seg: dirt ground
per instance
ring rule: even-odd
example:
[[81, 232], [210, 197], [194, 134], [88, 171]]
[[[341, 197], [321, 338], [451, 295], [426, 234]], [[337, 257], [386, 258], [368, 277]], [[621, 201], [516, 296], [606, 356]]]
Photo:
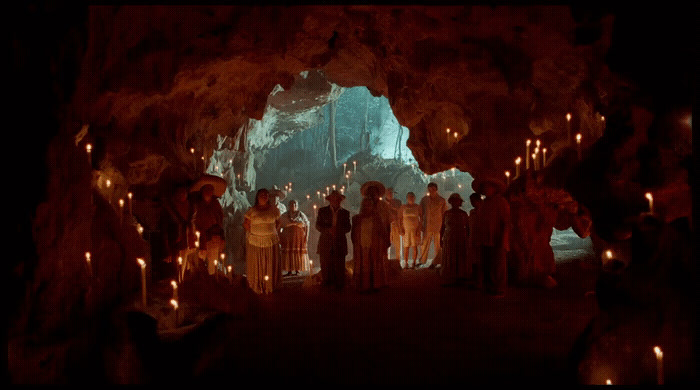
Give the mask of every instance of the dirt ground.
[[260, 308], [255, 319], [232, 320], [219, 348], [220, 356], [208, 366], [197, 369], [197, 377], [202, 380], [239, 379], [246, 381], [256, 378], [263, 384], [292, 383], [385, 383], [390, 384], [489, 383], [569, 383], [573, 380], [567, 372], [567, 356], [574, 341], [597, 311], [594, 297], [585, 293], [593, 289], [597, 271], [590, 261], [570, 260], [558, 264], [556, 278], [560, 285], [553, 289], [511, 287], [503, 298], [495, 298], [464, 287], [442, 287], [435, 269], [402, 270], [385, 289], [373, 294], [359, 294], [347, 287], [342, 293], [315, 287], [302, 287], [303, 277], [284, 278], [284, 288], [271, 295], [259, 297]]

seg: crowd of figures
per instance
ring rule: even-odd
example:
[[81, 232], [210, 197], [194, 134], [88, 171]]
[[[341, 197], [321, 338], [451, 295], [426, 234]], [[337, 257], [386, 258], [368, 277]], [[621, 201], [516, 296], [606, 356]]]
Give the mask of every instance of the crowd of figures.
[[[253, 207], [245, 213], [243, 225], [245, 232], [245, 277], [249, 287], [258, 294], [267, 294], [281, 288], [283, 276], [296, 275], [314, 269], [308, 252], [311, 224], [319, 234], [316, 250], [319, 259], [321, 285], [339, 289], [344, 289], [346, 278], [346, 258], [349, 252], [348, 235], [352, 246], [352, 283], [359, 292], [373, 292], [387, 285], [388, 262], [391, 251], [400, 259], [402, 250], [406, 269], [428, 268], [438, 270], [446, 286], [465, 282], [492, 295], [503, 296], [507, 284], [506, 253], [509, 249], [510, 206], [502, 194], [506, 187], [499, 178], [486, 177], [473, 182], [474, 193], [469, 197], [473, 208], [469, 214], [460, 208], [464, 201], [458, 193], [451, 194], [447, 200], [439, 194], [437, 183], [428, 183], [426, 195], [417, 204], [415, 193], [407, 192], [405, 205], [394, 197], [394, 190], [377, 181], [366, 182], [361, 188], [362, 200], [358, 214], [353, 216], [342, 205], [345, 196], [334, 189], [326, 197], [328, 204], [313, 215], [313, 223], [300, 209], [296, 200], [290, 200], [286, 206], [279, 201], [286, 195], [277, 188], [257, 190]], [[188, 196], [187, 188], [178, 188], [166, 207], [167, 226], [164, 237], [167, 254], [165, 262], [178, 269], [181, 280], [194, 272], [205, 272], [212, 275], [220, 271], [226, 272], [223, 261], [218, 261], [225, 246], [222, 209], [211, 184], [205, 184]], [[428, 262], [431, 244], [434, 248], [435, 257]], [[173, 266], [180, 261], [181, 267]]]

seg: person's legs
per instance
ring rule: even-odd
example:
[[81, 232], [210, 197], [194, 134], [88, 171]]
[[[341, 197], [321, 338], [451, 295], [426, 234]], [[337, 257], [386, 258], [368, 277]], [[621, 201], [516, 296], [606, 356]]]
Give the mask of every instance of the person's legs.
[[331, 265], [329, 257], [327, 254], [319, 254], [320, 267], [320, 271], [322, 278], [322, 285], [329, 285], [331, 282]]
[[425, 264], [427, 261], [427, 259], [430, 247], [430, 244], [433, 237], [431, 233], [430, 232], [426, 232], [421, 248], [421, 253], [420, 260], [421, 264]]
[[403, 250], [403, 257], [405, 261], [405, 269], [408, 269], [409, 267], [409, 251], [410, 247], [404, 247]]

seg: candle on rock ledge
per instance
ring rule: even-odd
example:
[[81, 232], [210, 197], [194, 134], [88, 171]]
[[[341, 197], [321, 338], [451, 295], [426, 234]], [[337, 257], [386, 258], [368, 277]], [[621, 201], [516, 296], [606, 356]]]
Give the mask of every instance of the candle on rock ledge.
[[663, 385], [664, 383], [663, 366], [663, 353], [660, 348], [661, 347], [655, 346], [654, 349], [657, 361], [657, 384], [659, 385]]
[[141, 258], [137, 258], [137, 261], [140, 266], [141, 270], [141, 274], [142, 294], [142, 303], [144, 310], [147, 306], [147, 302], [146, 277], [146, 262]]
[[[529, 148], [532, 140], [528, 139], [526, 141], [526, 150], [525, 157], [530, 156]], [[529, 160], [530, 159], [526, 158], [526, 170], [529, 170]]]
[[515, 176], [516, 178], [519, 177], [520, 173], [520, 164], [522, 160], [521, 157], [517, 157], [515, 160], [516, 170], [516, 174]]
[[91, 265], [91, 256], [90, 252], [86, 252], [85, 255], [87, 266], [90, 277], [94, 276], [93, 275], [93, 273]]

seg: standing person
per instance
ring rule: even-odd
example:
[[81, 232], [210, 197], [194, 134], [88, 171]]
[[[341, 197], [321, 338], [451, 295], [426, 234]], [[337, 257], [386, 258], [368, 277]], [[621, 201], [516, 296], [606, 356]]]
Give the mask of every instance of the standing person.
[[282, 265], [282, 269], [287, 271], [286, 276], [290, 276], [294, 270], [294, 275], [298, 274], [300, 270], [309, 267], [309, 260], [307, 248], [308, 244], [309, 226], [309, 221], [305, 214], [298, 209], [298, 205], [296, 200], [290, 200], [288, 204], [288, 211], [280, 216], [280, 238]]
[[214, 195], [214, 186], [210, 184], [206, 184], [200, 188], [201, 198], [195, 204], [192, 220], [196, 231], [200, 232], [199, 245], [199, 257], [204, 260], [207, 265], [208, 274], [212, 275], [215, 273], [215, 268], [214, 261], [218, 259], [224, 245], [223, 216], [223, 210], [218, 200]]
[[244, 217], [243, 227], [246, 231], [246, 276], [249, 287], [258, 294], [269, 294], [281, 286], [280, 253], [278, 232], [280, 223], [279, 219], [280, 215], [279, 209], [270, 201], [269, 190], [260, 188], [256, 194], [256, 200], [254, 206], [247, 211]]
[[480, 194], [475, 192], [470, 195], [470, 202], [473, 207], [469, 215], [469, 239], [468, 258], [472, 268], [472, 273], [474, 281], [474, 287], [478, 289], [482, 289], [483, 279], [483, 272], [481, 268], [480, 245], [481, 239], [477, 236], [483, 232], [483, 227], [479, 220], [479, 212], [483, 201]]
[[353, 259], [354, 269], [353, 276], [356, 289], [361, 292], [375, 291], [387, 284], [386, 266], [387, 256], [387, 248], [390, 238], [389, 230], [378, 213], [377, 206], [371, 198], [365, 197], [362, 201], [359, 214], [352, 217], [352, 230], [351, 237], [353, 245]]
[[340, 206], [341, 201], [345, 199], [344, 195], [340, 194], [337, 190], [333, 190], [326, 198], [330, 204], [319, 209], [315, 226], [320, 233], [317, 251], [320, 257], [321, 273], [324, 286], [335, 286], [337, 290], [341, 290], [344, 286], [345, 282], [345, 258], [348, 252], [347, 239], [347, 234], [351, 229], [350, 216], [349, 211]]
[[190, 248], [194, 245], [192, 225], [193, 207], [188, 197], [187, 187], [181, 186], [176, 189], [174, 194], [165, 205], [165, 210], [167, 211], [166, 246], [169, 256], [168, 262], [172, 267], [173, 273], [176, 273], [178, 268], [177, 261], [178, 257], [183, 258], [183, 263], [180, 269], [180, 274], [175, 276], [180, 280], [183, 279], [187, 264], [186, 261], [190, 252]]
[[281, 215], [288, 211], [286, 207], [281, 201], [286, 198], [286, 193], [278, 188], [276, 185], [273, 185], [271, 189], [269, 189], [270, 202], [279, 209]]
[[435, 268], [436, 265], [440, 263], [439, 252], [440, 254], [440, 230], [442, 223], [442, 215], [447, 209], [445, 199], [438, 194], [438, 187], [436, 183], [432, 182], [427, 185], [428, 194], [422, 198], [420, 203], [423, 214], [423, 242], [420, 259], [422, 265], [426, 264], [431, 242], [433, 242], [436, 256], [431, 263], [430, 268]]
[[481, 253], [481, 263], [483, 271], [483, 286], [486, 293], [499, 297], [504, 296], [507, 285], [507, 270], [506, 255], [509, 249], [510, 209], [508, 202], [501, 194], [505, 189], [505, 185], [499, 176], [491, 175], [484, 175], [484, 177], [475, 179], [472, 184], [474, 190], [486, 196], [478, 213], [478, 221], [482, 232], [477, 235]]
[[[408, 192], [406, 196], [407, 203], [401, 206], [399, 210], [400, 231], [403, 238], [403, 245], [404, 249], [403, 254], [406, 269], [415, 268], [418, 257], [418, 247], [421, 239], [422, 221], [422, 208], [414, 202], [416, 198], [414, 192]], [[409, 268], [410, 248], [413, 248], [413, 263]]]
[[[386, 189], [385, 201], [390, 209], [392, 219], [390, 225], [390, 247], [389, 252], [393, 246], [395, 256], [400, 262], [401, 258], [401, 238], [400, 227], [401, 223], [398, 218], [398, 211], [402, 204], [400, 200], [393, 197], [396, 192], [390, 187]], [[392, 258], [390, 254], [388, 258]]]
[[444, 280], [443, 285], [455, 285], [460, 279], [465, 279], [471, 276], [471, 266], [468, 267], [467, 257], [469, 222], [469, 218], [467, 213], [460, 208], [464, 201], [458, 193], [453, 193], [448, 197], [448, 202], [452, 208], [444, 213], [440, 233], [442, 244], [442, 262], [441, 275]]

